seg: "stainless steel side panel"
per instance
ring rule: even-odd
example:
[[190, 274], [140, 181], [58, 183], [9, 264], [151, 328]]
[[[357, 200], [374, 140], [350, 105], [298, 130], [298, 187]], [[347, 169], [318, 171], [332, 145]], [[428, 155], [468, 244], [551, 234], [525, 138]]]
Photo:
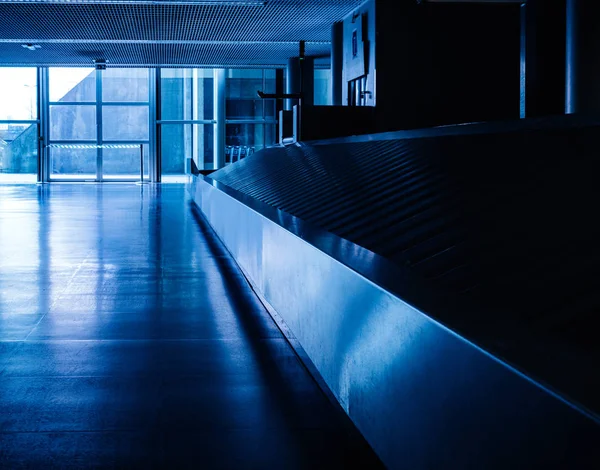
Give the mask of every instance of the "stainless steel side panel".
[[200, 178], [193, 177], [189, 183], [192, 196], [218, 235], [253, 282], [291, 330], [349, 416], [389, 468], [427, 469], [432, 468], [592, 468], [600, 463], [600, 429], [595, 420], [441, 325], [272, 220]]

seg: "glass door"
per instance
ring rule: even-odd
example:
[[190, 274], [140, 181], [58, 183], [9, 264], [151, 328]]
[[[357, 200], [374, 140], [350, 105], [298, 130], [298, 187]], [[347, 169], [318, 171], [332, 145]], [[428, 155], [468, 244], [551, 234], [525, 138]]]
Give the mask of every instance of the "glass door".
[[48, 72], [49, 95], [49, 137], [47, 153], [48, 160], [48, 175], [50, 180], [89, 180], [94, 181], [98, 179], [97, 164], [97, 149], [96, 70], [88, 68], [50, 68]]
[[103, 180], [139, 180], [141, 168], [140, 145], [142, 145], [144, 159], [143, 168], [146, 179], [149, 174], [149, 126], [150, 122], [149, 99], [149, 69], [133, 68], [110, 68], [99, 72], [100, 76], [99, 85], [101, 89], [98, 102], [99, 111], [101, 144], [107, 147], [99, 149], [100, 158], [98, 171]]
[[145, 164], [145, 174], [148, 175], [149, 104], [148, 69], [115, 69], [99, 70], [79, 68], [50, 68], [49, 73], [49, 132], [48, 153], [49, 179], [53, 181], [75, 181], [139, 180], [141, 171], [140, 146], [144, 146]]

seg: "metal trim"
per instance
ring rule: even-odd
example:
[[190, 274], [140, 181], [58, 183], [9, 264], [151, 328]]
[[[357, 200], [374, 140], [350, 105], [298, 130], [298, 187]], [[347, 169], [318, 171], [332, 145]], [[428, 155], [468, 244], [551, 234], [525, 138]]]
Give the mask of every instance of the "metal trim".
[[[97, 134], [96, 139], [98, 145], [102, 145], [103, 141], [102, 132], [103, 134], [102, 103], [102, 70], [95, 70], [96, 88], [96, 124]], [[98, 182], [101, 182], [103, 178], [103, 151], [100, 146], [97, 150], [96, 178]]]
[[41, 68], [40, 70], [39, 66], [36, 70], [36, 96], [37, 104], [36, 102], [37, 122], [37, 145], [38, 149], [37, 156], [37, 170], [36, 183], [42, 183], [44, 179], [43, 163], [44, 163], [43, 155], [44, 151], [44, 143], [42, 137], [42, 132], [41, 120], [43, 104], [43, 96], [42, 85], [43, 81]]
[[148, 69], [149, 91], [149, 147], [148, 160], [149, 164], [148, 173], [150, 182], [153, 183], [157, 181], [157, 173], [158, 169], [157, 164], [157, 148], [158, 144], [157, 139], [157, 116], [156, 112], [157, 100], [157, 81], [158, 71], [153, 68]]
[[41, 167], [39, 171], [40, 173], [40, 181], [45, 183], [50, 181], [50, 152], [46, 148], [46, 143], [50, 143], [49, 112], [49, 71], [47, 67], [38, 68], [39, 82], [38, 81], [40, 116], [40, 161]]
[[100, 105], [104, 107], [119, 106], [123, 107], [124, 106], [149, 106], [151, 102], [140, 102], [136, 101], [126, 102], [115, 102], [117, 101], [105, 102], [103, 101]]
[[96, 144], [96, 140], [87, 139], [85, 140], [48, 140], [46, 144], [46, 146], [50, 146], [52, 144]]
[[213, 168], [218, 169], [225, 166], [226, 118], [226, 69], [214, 69], [214, 115], [216, 122], [214, 133], [214, 147]]
[[77, 102], [78, 101], [73, 102], [69, 101], [59, 102], [52, 101], [48, 103], [51, 106], [96, 106], [96, 102], [85, 101]]
[[208, 125], [215, 124], [218, 122], [217, 121], [213, 119], [214, 120], [158, 120], [155, 122], [159, 125], [164, 124], [168, 125], [175, 124], [191, 124]]
[[155, 166], [153, 174], [154, 176], [153, 182], [160, 183], [162, 179], [162, 133], [161, 128], [158, 124], [160, 121], [162, 113], [161, 77], [161, 69], [157, 67], [154, 79], [154, 110], [151, 111], [157, 125], [154, 126], [153, 130], [155, 134], [155, 140], [156, 144], [155, 153], [153, 161]]
[[227, 124], [256, 124], [273, 125], [277, 124], [277, 120], [263, 120], [243, 119], [226, 119], [225, 122]]

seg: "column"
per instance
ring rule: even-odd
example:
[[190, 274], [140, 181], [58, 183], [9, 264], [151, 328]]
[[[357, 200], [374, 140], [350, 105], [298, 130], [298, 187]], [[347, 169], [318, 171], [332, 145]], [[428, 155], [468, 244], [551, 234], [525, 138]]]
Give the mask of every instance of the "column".
[[343, 22], [335, 22], [332, 27], [331, 40], [331, 75], [332, 97], [332, 104], [335, 106], [342, 106], [343, 72]]
[[565, 45], [566, 23], [566, 0], [530, 0], [521, 6], [521, 118], [563, 114], [565, 97], [565, 78], [564, 69], [566, 49]]
[[226, 69], [214, 69], [214, 118], [216, 121], [214, 135], [214, 168], [218, 169], [225, 166], [225, 144], [226, 118], [225, 114], [226, 108], [226, 87], [225, 83], [226, 77]]
[[149, 145], [149, 153], [148, 157], [149, 167], [149, 180], [154, 183], [161, 181], [160, 161], [158, 145], [158, 137], [159, 131], [157, 122], [158, 116], [158, 108], [160, 104], [160, 88], [159, 84], [160, 78], [160, 69], [156, 68], [149, 68], [149, 106], [150, 112]]
[[[298, 57], [289, 58], [286, 70], [286, 94], [303, 93], [303, 106], [314, 106], [314, 58], [310, 57], [306, 57], [302, 59]], [[293, 106], [298, 103], [298, 100], [288, 99], [285, 104], [285, 110], [289, 111], [293, 110]]]
[[567, 113], [575, 113], [594, 114], [600, 112], [600, 31], [598, 27], [597, 0], [567, 0], [566, 53], [566, 90], [565, 109]]

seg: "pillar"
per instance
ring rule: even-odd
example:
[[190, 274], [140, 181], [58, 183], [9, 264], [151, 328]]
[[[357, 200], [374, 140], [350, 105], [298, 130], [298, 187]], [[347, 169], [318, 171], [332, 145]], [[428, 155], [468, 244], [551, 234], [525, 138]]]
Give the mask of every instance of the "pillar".
[[571, 113], [595, 114], [600, 113], [600, 30], [597, 26], [597, 0], [567, 0], [566, 17], [566, 88], [565, 111]]
[[565, 45], [566, 23], [566, 0], [530, 0], [521, 6], [521, 118], [563, 114], [565, 98], [565, 78], [564, 69], [566, 49]]
[[343, 22], [335, 22], [332, 27], [331, 36], [331, 75], [332, 97], [332, 104], [335, 106], [342, 106], [343, 86]]
[[[286, 94], [303, 93], [303, 106], [314, 106], [314, 58], [310, 57], [306, 57], [302, 59], [298, 57], [289, 58], [286, 70]], [[293, 106], [298, 103], [299, 100], [287, 99], [285, 105], [285, 110], [289, 111], [293, 110]]]
[[225, 166], [225, 155], [226, 119], [225, 113], [226, 109], [226, 87], [225, 83], [226, 77], [226, 69], [214, 69], [214, 118], [216, 121], [214, 133], [214, 169], [219, 169]]

